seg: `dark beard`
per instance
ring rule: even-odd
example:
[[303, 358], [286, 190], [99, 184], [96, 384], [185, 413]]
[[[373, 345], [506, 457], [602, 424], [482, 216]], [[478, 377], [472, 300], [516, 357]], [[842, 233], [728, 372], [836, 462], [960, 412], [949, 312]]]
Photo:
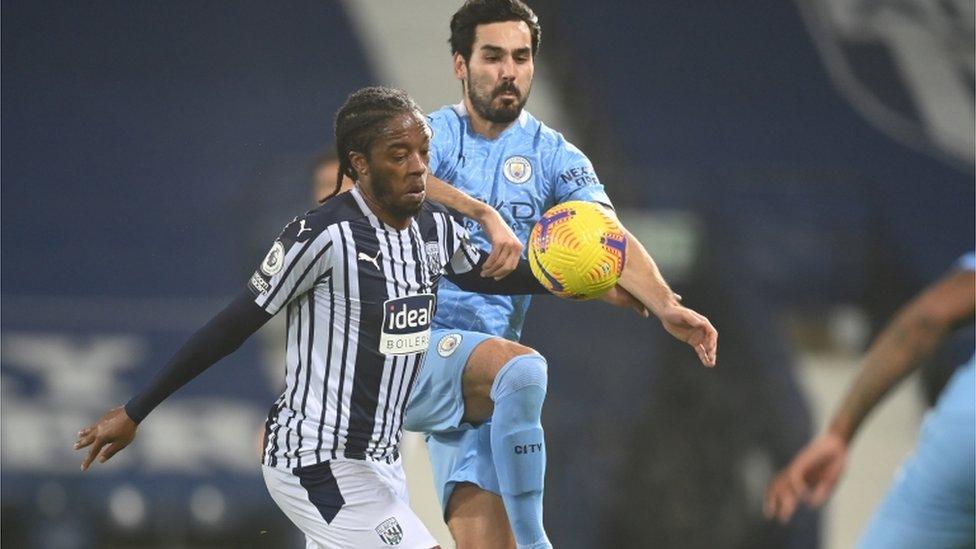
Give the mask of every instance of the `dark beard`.
[[398, 204], [393, 201], [393, 192], [390, 184], [385, 179], [379, 178], [374, 176], [372, 183], [372, 191], [377, 202], [392, 215], [403, 218], [412, 217], [418, 214], [423, 203], [414, 206], [413, 204], [409, 205]]
[[[493, 90], [489, 97], [484, 97], [475, 93], [469, 81], [468, 90], [468, 97], [476, 113], [482, 118], [492, 123], [505, 124], [511, 123], [519, 117], [524, 106], [526, 98], [523, 98], [519, 90], [513, 85], [502, 85]], [[505, 91], [514, 91], [517, 99], [507, 106], [497, 108], [492, 106], [493, 99]]]

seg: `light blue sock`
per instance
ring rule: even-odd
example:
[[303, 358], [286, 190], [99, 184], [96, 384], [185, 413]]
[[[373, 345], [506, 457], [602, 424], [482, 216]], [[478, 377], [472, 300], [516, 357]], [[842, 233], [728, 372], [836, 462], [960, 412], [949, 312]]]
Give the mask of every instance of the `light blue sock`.
[[541, 423], [541, 413], [547, 385], [546, 361], [541, 355], [533, 353], [513, 358], [500, 369], [493, 383], [490, 395], [494, 403], [490, 440], [502, 498], [519, 548], [546, 549], [552, 547], [543, 528], [543, 495], [545, 464], [544, 434]]

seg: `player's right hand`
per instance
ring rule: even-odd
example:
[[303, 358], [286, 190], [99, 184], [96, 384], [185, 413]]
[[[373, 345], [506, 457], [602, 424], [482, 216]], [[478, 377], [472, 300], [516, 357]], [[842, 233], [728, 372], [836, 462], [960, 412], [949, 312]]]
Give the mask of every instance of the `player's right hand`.
[[849, 444], [840, 435], [828, 431], [812, 441], [795, 457], [791, 463], [774, 478], [767, 490], [764, 502], [764, 513], [767, 519], [775, 519], [784, 524], [788, 522], [801, 502], [815, 508], [825, 503], [832, 493], [846, 465]]
[[489, 207], [485, 216], [478, 220], [485, 232], [491, 244], [491, 250], [488, 258], [483, 266], [481, 276], [499, 280], [514, 271], [518, 265], [524, 246], [509, 226], [495, 209]]
[[77, 440], [73, 448], [77, 450], [91, 446], [90, 451], [82, 463], [81, 470], [86, 472], [97, 456], [99, 462], [103, 463], [128, 445], [134, 439], [138, 425], [128, 416], [123, 407], [117, 407], [108, 411], [98, 422], [79, 431]]
[[[658, 313], [658, 317], [666, 331], [676, 338], [684, 342], [693, 348], [704, 366], [713, 368], [717, 363], [717, 350], [718, 332], [706, 317], [682, 305], [677, 301]], [[674, 294], [678, 301], [681, 297]]]

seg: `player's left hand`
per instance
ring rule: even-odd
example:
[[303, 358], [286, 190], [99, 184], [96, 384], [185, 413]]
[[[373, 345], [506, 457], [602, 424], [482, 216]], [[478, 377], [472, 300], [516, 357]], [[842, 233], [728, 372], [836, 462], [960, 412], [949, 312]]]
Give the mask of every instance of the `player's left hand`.
[[77, 440], [73, 448], [77, 450], [91, 446], [91, 449], [81, 465], [81, 470], [86, 472], [97, 456], [99, 462], [103, 463], [128, 445], [134, 439], [138, 425], [130, 418], [123, 407], [117, 407], [110, 410], [100, 418], [98, 422], [79, 431]]
[[524, 247], [522, 243], [498, 212], [493, 208], [489, 207], [485, 216], [478, 220], [485, 232], [491, 244], [491, 250], [488, 258], [482, 268], [481, 276], [500, 280], [512, 272], [518, 265]]
[[703, 365], [710, 367], [715, 366], [717, 361], [717, 342], [718, 336], [717, 331], [706, 317], [682, 305], [675, 303], [658, 315], [664, 328], [673, 336], [691, 346], [695, 351]]
[[650, 315], [649, 310], [629, 292], [620, 286], [616, 285], [602, 295], [599, 299], [605, 302], [618, 307], [629, 308], [633, 310], [639, 315], [646, 318]]
[[827, 431], [811, 441], [796, 456], [791, 463], [778, 474], [767, 489], [764, 501], [764, 513], [768, 519], [775, 518], [783, 524], [787, 523], [801, 502], [813, 508], [817, 508], [825, 503], [833, 492], [846, 466], [848, 453], [848, 441], [838, 434]]

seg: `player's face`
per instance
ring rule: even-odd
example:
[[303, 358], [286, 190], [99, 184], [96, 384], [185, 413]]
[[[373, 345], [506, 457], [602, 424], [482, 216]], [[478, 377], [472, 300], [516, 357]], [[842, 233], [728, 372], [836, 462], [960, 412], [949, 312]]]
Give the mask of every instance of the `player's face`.
[[495, 123], [509, 123], [517, 119], [529, 96], [534, 72], [534, 62], [531, 46], [531, 35], [528, 25], [520, 20], [477, 25], [475, 33], [475, 38], [470, 59], [466, 64], [460, 55], [455, 55], [455, 73], [464, 83], [467, 96], [475, 112], [487, 121]]
[[410, 217], [418, 213], [425, 198], [429, 147], [431, 133], [426, 121], [420, 113], [415, 112], [399, 115], [387, 123], [381, 137], [374, 142], [367, 162], [369, 191], [380, 206], [392, 215], [399, 218]]

